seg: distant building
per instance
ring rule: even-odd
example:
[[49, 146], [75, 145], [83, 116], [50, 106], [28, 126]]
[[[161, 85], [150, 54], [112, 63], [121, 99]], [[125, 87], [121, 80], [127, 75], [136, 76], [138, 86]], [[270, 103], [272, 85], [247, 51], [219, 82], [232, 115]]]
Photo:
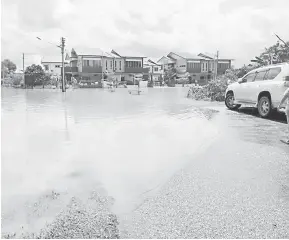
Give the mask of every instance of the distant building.
[[72, 49], [70, 57], [70, 66], [67, 70], [66, 73], [76, 77], [79, 79], [88, 80], [94, 80], [98, 81], [105, 77], [108, 73], [109, 75], [113, 74], [115, 78], [119, 81], [123, 80], [128, 81], [132, 81], [134, 74], [140, 74], [138, 73], [147, 74], [148, 70], [143, 67], [143, 61], [144, 57], [138, 56], [124, 56], [119, 54], [113, 50], [109, 53], [101, 50], [102, 49], [92, 49], [84, 51], [80, 49]]
[[[62, 62], [61, 58], [57, 58], [44, 57], [41, 61], [42, 66], [45, 72], [46, 73], [54, 75], [61, 76], [62, 74]], [[65, 67], [69, 66], [69, 61], [66, 60], [64, 61]]]
[[233, 59], [223, 58], [218, 58], [218, 60], [212, 56], [208, 54], [201, 56], [194, 55], [181, 53], [170, 52], [167, 56], [164, 56], [156, 62], [161, 65], [165, 71], [171, 67], [176, 67], [177, 77], [181, 78], [185, 76], [189, 77], [191, 81], [195, 82], [196, 81], [201, 85], [205, 84], [209, 81], [214, 78], [215, 70], [217, 66], [217, 74], [223, 74], [227, 69], [231, 68], [232, 62]]
[[149, 59], [145, 61], [144, 62], [144, 68], [147, 68], [148, 70], [148, 76], [149, 80], [153, 80], [154, 82], [161, 81], [163, 78], [163, 71], [162, 66], [161, 64], [157, 64], [155, 60]]

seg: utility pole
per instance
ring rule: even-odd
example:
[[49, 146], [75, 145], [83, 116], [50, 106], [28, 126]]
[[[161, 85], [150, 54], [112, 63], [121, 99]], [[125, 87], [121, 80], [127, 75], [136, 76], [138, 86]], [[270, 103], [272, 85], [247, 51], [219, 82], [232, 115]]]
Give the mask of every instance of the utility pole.
[[219, 55], [219, 51], [217, 51], [216, 58], [216, 65], [215, 72], [216, 70], [215, 77], [215, 81], [217, 79], [218, 69], [218, 61]]
[[25, 76], [25, 64], [24, 66], [25, 56], [23, 52], [22, 56], [23, 54], [22, 58], [23, 70], [23, 78], [24, 86], [26, 89]]
[[61, 39], [61, 43], [60, 48], [61, 46], [62, 61], [62, 92], [65, 92], [66, 90], [65, 82], [65, 78], [64, 63], [64, 51], [65, 43], [65, 39], [63, 36]]
[[24, 62], [25, 57], [23, 52], [23, 59], [22, 57], [23, 63], [23, 75], [25, 71]]

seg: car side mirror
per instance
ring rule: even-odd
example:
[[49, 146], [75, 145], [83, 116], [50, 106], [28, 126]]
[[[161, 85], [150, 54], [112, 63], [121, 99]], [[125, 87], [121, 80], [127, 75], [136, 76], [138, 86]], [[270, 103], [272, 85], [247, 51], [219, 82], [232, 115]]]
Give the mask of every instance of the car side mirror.
[[243, 79], [239, 79], [238, 82], [239, 84], [243, 82]]

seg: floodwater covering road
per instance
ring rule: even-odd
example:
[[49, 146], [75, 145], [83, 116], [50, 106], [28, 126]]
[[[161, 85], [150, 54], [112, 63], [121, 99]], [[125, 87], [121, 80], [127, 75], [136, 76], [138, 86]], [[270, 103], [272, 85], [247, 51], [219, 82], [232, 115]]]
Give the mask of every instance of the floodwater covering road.
[[289, 148], [278, 140], [287, 128], [285, 124], [257, 118], [243, 113], [227, 111], [222, 104], [198, 102], [185, 98], [188, 88], [159, 88], [149, 90], [148, 94], [137, 96], [128, 94], [126, 89], [118, 89], [113, 93], [100, 89], [79, 89], [63, 93], [52, 90], [28, 90], [2, 89], [2, 236], [9, 236], [23, 237], [41, 233], [41, 237], [81, 238], [114, 237], [128, 238], [133, 237], [149, 238], [154, 237], [182, 238], [221, 237], [288, 237], [289, 221]]

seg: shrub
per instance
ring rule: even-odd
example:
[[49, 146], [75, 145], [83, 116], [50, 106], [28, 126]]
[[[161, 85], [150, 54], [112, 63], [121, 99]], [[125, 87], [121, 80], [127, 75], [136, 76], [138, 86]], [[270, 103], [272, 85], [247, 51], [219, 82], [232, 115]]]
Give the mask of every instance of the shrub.
[[228, 69], [225, 74], [224, 74], [220, 76], [215, 80], [211, 80], [208, 84], [202, 87], [196, 86], [192, 86], [189, 90], [187, 97], [190, 97], [196, 100], [203, 100], [220, 101], [224, 101], [225, 99], [225, 92], [230, 82], [231, 83], [237, 81], [238, 78], [234, 70], [230, 69]]
[[11, 74], [12, 84], [15, 86], [20, 85], [23, 80], [23, 76], [21, 75], [17, 75], [13, 74], [12, 76]]

